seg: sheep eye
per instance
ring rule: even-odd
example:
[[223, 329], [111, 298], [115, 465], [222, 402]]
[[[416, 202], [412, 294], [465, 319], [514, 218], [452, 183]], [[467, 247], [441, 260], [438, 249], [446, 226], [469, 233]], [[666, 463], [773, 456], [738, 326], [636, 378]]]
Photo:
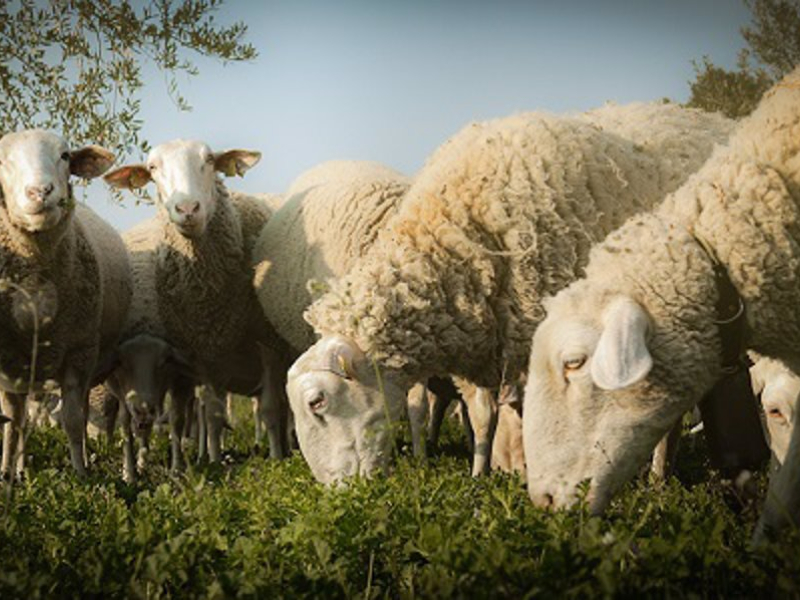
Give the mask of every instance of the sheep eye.
[[150, 164], [147, 168], [151, 173], [156, 171], [157, 170], [157, 166], [154, 164]]
[[563, 366], [566, 371], [575, 371], [581, 368], [585, 363], [588, 358], [584, 355], [578, 357], [570, 358], [563, 361]]
[[781, 409], [775, 408], [771, 408], [767, 413], [770, 418], [777, 419], [777, 420], [784, 421], [785, 419], [783, 415], [780, 410]]
[[62, 153], [60, 157], [62, 161], [63, 160], [69, 162], [70, 160], [70, 153], [66, 151]]
[[327, 399], [323, 392], [319, 392], [308, 404], [311, 411], [317, 416], [321, 412], [327, 407], [328, 403]]
[[215, 160], [214, 156], [212, 155], [208, 155], [205, 160], [206, 163], [209, 164], [213, 164]]

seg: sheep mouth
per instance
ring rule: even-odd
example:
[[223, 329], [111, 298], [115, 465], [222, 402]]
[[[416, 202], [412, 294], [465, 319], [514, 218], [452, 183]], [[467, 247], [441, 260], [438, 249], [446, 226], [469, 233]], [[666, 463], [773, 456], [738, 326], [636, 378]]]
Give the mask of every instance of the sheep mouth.
[[43, 203], [32, 203], [28, 204], [23, 208], [23, 212], [28, 216], [46, 216], [52, 213], [61, 207], [60, 202], [49, 202]]

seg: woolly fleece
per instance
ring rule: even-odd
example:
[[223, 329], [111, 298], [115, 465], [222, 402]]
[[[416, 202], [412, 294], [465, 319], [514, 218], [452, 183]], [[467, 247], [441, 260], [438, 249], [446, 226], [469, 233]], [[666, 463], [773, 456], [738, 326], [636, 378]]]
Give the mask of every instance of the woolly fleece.
[[433, 374], [456, 374], [484, 387], [498, 386], [504, 373], [507, 379], [515, 377], [525, 368], [533, 330], [543, 316], [541, 297], [555, 292], [580, 276], [591, 246], [630, 215], [649, 208], [673, 190], [709, 156], [715, 143], [725, 141], [732, 124], [723, 118], [671, 105], [637, 104], [626, 106], [609, 106], [589, 114], [575, 116], [529, 113], [467, 126], [436, 151], [412, 185], [398, 213], [380, 234], [374, 248], [306, 312], [306, 318], [320, 334], [338, 333], [353, 339], [367, 354], [411, 384]]
[[379, 163], [360, 161], [330, 161], [308, 170], [293, 182], [288, 191], [286, 203], [277, 211], [263, 230], [254, 250], [256, 265], [255, 284], [260, 303], [268, 320], [297, 353], [302, 352], [316, 341], [313, 330], [303, 319], [303, 311], [313, 302], [309, 282], [325, 283], [343, 276], [374, 243], [378, 232], [395, 213], [411, 181], [405, 176]]

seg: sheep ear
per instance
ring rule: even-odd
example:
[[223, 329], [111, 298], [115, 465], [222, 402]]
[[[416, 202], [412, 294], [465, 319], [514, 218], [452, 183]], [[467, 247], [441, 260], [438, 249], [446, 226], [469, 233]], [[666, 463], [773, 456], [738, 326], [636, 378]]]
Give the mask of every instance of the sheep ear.
[[348, 380], [356, 379], [356, 363], [363, 355], [360, 349], [351, 341], [338, 336], [329, 340], [323, 347], [322, 360], [322, 368]]
[[749, 370], [750, 378], [754, 396], [761, 394], [766, 384], [764, 374], [765, 364], [763, 360], [756, 360], [753, 366]]
[[11, 419], [2, 414], [0, 414], [0, 424], [3, 424], [11, 421]]
[[90, 145], [70, 152], [70, 170], [71, 174], [87, 179], [95, 178], [106, 172], [113, 164], [115, 160], [115, 155], [106, 149], [95, 145]]
[[216, 170], [228, 176], [232, 176], [236, 175], [243, 176], [245, 172], [257, 164], [261, 157], [261, 152], [235, 149], [214, 154], [214, 162]]
[[142, 187], [152, 180], [149, 170], [145, 165], [138, 164], [136, 165], [123, 166], [108, 173], [103, 177], [107, 184], [119, 189], [136, 189]]
[[603, 316], [604, 327], [591, 362], [591, 373], [594, 383], [599, 387], [606, 390], [615, 390], [624, 388], [634, 384], [645, 378], [652, 368], [653, 361], [646, 344], [646, 336], [649, 325], [648, 315], [638, 303], [627, 297], [623, 297], [615, 300], [609, 305]]

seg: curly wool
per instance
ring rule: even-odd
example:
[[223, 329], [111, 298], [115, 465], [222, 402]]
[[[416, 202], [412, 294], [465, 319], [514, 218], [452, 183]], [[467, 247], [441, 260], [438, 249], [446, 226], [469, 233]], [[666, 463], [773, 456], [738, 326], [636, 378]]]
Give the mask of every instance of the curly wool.
[[313, 301], [308, 282], [324, 283], [342, 276], [374, 243], [378, 232], [395, 213], [409, 185], [408, 177], [378, 163], [362, 161], [329, 161], [309, 170], [294, 181], [287, 193], [286, 203], [277, 211], [264, 229], [254, 251], [256, 266], [255, 286], [263, 309], [269, 321], [296, 352], [301, 352], [314, 343], [314, 332], [303, 319], [303, 311]]
[[[161, 224], [156, 251], [155, 283], [157, 292], [157, 308], [169, 342], [184, 352], [191, 363], [197, 366], [203, 377], [219, 388], [227, 387], [229, 374], [214, 366], [247, 346], [252, 346], [253, 366], [258, 363], [255, 342], [269, 339], [271, 335], [252, 286], [252, 263], [251, 248], [248, 244], [268, 221], [271, 213], [264, 203], [243, 194], [230, 195], [222, 182], [218, 179], [216, 208], [204, 234], [200, 239], [190, 240], [180, 234], [163, 214], [158, 217]], [[254, 374], [254, 381], [260, 378]]]
[[656, 336], [653, 341], [654, 373], [671, 397], [699, 397], [718, 378], [722, 364], [716, 314], [717, 293], [709, 251], [723, 264], [747, 308], [750, 347], [764, 355], [781, 357], [797, 369], [800, 363], [800, 187], [800, 69], [766, 95], [757, 109], [732, 133], [728, 145], [719, 147], [705, 165], [653, 212], [632, 218], [592, 251], [585, 277], [560, 295], [602, 306], [607, 298], [624, 293], [646, 307], [652, 319]]
[[[467, 126], [435, 152], [414, 182], [397, 216], [389, 223], [368, 255], [306, 312], [306, 317], [319, 333], [339, 333], [349, 337], [380, 364], [401, 372], [411, 382], [433, 374], [457, 374], [486, 387], [499, 385], [503, 374], [512, 379], [524, 369], [534, 328], [543, 316], [541, 298], [562, 288], [580, 275], [591, 246], [630, 215], [651, 207], [704, 163], [715, 143], [725, 140], [732, 126], [725, 118], [704, 119], [699, 113], [671, 106], [641, 104], [601, 109], [596, 115], [559, 116], [543, 113], [529, 113]], [[660, 110], [670, 118], [658, 119]]]
[[[33, 296], [39, 319], [39, 342], [35, 378], [40, 383], [49, 379], [62, 380], [67, 363], [91, 375], [98, 360], [113, 349], [125, 320], [132, 291], [132, 281], [125, 247], [116, 231], [86, 206], [79, 205], [52, 230], [35, 234], [22, 231], [11, 223], [5, 204], [0, 203], [0, 278], [22, 286]], [[31, 368], [33, 322], [28, 302], [21, 294], [12, 288], [0, 294], [0, 371], [5, 378], [27, 382]]]

